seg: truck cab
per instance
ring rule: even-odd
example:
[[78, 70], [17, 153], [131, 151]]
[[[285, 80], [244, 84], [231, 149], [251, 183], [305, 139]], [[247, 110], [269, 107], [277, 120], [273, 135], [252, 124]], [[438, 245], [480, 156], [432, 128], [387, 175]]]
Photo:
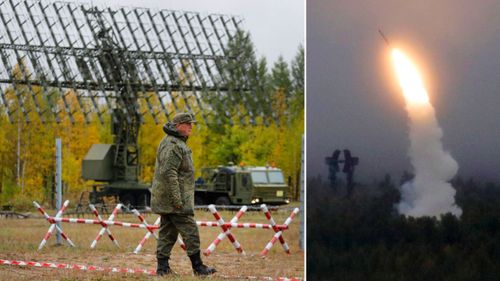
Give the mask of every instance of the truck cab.
[[195, 204], [200, 205], [210, 204], [223, 205], [228, 205], [232, 204], [239, 205], [262, 204], [287, 204], [290, 202], [288, 197], [289, 186], [285, 183], [282, 171], [277, 168], [263, 167], [220, 166], [216, 168], [203, 168], [201, 177], [196, 180], [195, 187]]

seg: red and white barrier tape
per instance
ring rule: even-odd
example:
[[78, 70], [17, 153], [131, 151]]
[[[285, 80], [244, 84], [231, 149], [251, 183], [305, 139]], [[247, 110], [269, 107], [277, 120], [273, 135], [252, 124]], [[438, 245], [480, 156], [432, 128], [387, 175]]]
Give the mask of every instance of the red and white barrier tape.
[[[52, 220], [54, 222], [61, 222], [83, 224], [105, 224], [109, 227], [110, 225], [121, 226], [125, 227], [150, 229], [155, 230], [159, 228], [159, 226], [150, 225], [146, 226], [143, 224], [126, 223], [124, 222], [107, 220], [103, 221], [92, 219], [63, 218], [49, 217], [48, 220]], [[270, 229], [274, 228], [269, 224], [251, 223], [226, 223], [222, 224], [227, 228], [253, 228]], [[218, 222], [208, 221], [197, 221], [197, 226], [216, 227], [220, 227]], [[288, 227], [284, 225], [276, 225], [277, 228], [281, 230], [286, 230]]]
[[115, 221], [105, 220], [107, 221], [101, 221], [93, 219], [87, 219], [65, 218], [60, 218], [52, 217], [51, 219], [55, 222], [77, 223], [78, 224], [97, 224], [102, 225], [102, 223], [104, 223], [109, 226], [111, 225], [118, 226], [134, 228], [147, 228], [146, 226], [142, 224], [130, 223]]
[[[273, 229], [274, 227], [270, 224], [250, 223], [230, 223], [225, 222], [223, 225], [226, 227], [237, 228], [252, 228], [269, 229]], [[198, 221], [196, 222], [198, 226], [213, 227], [219, 227], [219, 223], [218, 222], [210, 221]], [[276, 228], [280, 230], [286, 230], [288, 227], [284, 225], [275, 225]]]
[[273, 278], [274, 277], [260, 276], [235, 276], [221, 275], [217, 275], [217, 278], [223, 279], [227, 279], [236, 280], [234, 279], [241, 280], [255, 280], [274, 281], [302, 281], [302, 279], [300, 278], [277, 277]]
[[20, 266], [43, 267], [48, 268], [67, 269], [71, 269], [83, 271], [96, 271], [118, 273], [146, 274], [149, 275], [156, 275], [156, 270], [136, 269], [125, 268], [107, 267], [94, 266], [74, 264], [54, 263], [43, 262], [25, 261], [16, 261], [4, 260], [0, 259], [0, 265], [15, 265]]
[[[153, 276], [156, 275], [156, 270], [152, 269], [136, 269], [128, 268], [106, 267], [96, 266], [77, 264], [53, 263], [47, 262], [23, 261], [11, 260], [6, 260], [0, 259], [0, 265], [20, 266], [37, 267], [45, 268], [62, 269], [69, 269], [83, 271], [96, 271], [108, 273], [118, 273], [141, 274], [149, 275]], [[297, 278], [277, 277], [277, 278], [262, 276], [234, 276], [220, 275], [216, 274], [218, 278], [233, 279], [244, 279], [265, 280], [288, 281], [300, 281], [303, 279]]]

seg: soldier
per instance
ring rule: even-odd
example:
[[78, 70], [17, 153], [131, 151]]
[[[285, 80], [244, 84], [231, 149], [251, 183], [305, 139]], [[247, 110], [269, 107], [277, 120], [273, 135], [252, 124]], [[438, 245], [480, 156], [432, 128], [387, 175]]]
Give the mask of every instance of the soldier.
[[189, 113], [179, 113], [174, 116], [173, 120], [167, 123], [163, 128], [167, 135], [161, 141], [158, 148], [152, 190], [151, 204], [153, 212], [161, 214], [161, 221], [157, 246], [157, 276], [173, 273], [168, 262], [173, 247], [180, 233], [187, 247], [186, 251], [191, 261], [194, 275], [209, 275], [215, 273], [215, 269], [204, 265], [200, 256], [200, 241], [198, 229], [194, 217], [194, 169], [191, 152], [186, 142], [192, 130], [192, 124], [196, 122], [193, 115]]

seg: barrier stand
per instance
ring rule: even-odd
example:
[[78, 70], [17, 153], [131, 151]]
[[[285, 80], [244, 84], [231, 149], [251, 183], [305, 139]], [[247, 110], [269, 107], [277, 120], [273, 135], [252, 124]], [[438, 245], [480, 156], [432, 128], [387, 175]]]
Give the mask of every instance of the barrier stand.
[[[135, 254], [138, 254], [141, 250], [145, 243], [150, 237], [154, 232], [148, 231], [144, 237], [142, 239], [139, 244], [134, 251]], [[158, 226], [160, 223], [161, 217], [158, 217], [154, 223], [153, 226]], [[158, 239], [156, 236], [154, 237]]]
[[[266, 217], [269, 221], [275, 233], [278, 233], [280, 230], [277, 226], [276, 222], [275, 222], [270, 213], [266, 205], [262, 203], [261, 208], [264, 213]], [[282, 234], [279, 236], [279, 240], [283, 248], [287, 254], [290, 254], [289, 246], [288, 245], [285, 241]]]
[[[143, 223], [146, 227], [148, 231], [134, 251], [135, 254], [139, 253], [145, 243], [150, 237], [152, 234], [158, 241], [159, 237], [154, 233], [154, 230], [159, 229], [159, 225], [161, 220], [161, 216], [157, 218], [157, 219], [153, 225], [148, 225], [144, 218], [138, 211], [134, 209], [133, 211], [135, 215], [139, 217], [139, 218]], [[181, 238], [179, 234], [178, 236], [177, 241], [182, 249], [186, 251], [186, 248], [185, 244]]]
[[177, 241], [182, 249], [185, 251], [187, 250], [187, 248], [181, 237], [181, 236], [179, 233], [177, 240]]
[[135, 255], [136, 254], [140, 251], [147, 240], [152, 235], [154, 236], [156, 240], [160, 239], [154, 231], [158, 226], [160, 222], [161, 218], [162, 217], [158, 217], [153, 226], [149, 225], [143, 216], [135, 209], [131, 211], [136, 215], [146, 228], [148, 231], [144, 237], [134, 251]]
[[[91, 249], [95, 247], [105, 231], [116, 246], [119, 246], [117, 241], [110, 232], [109, 226], [113, 225], [126, 227], [147, 229], [147, 232], [133, 253], [138, 253], [152, 234], [158, 240], [158, 236], [153, 232], [160, 227], [161, 217], [158, 217], [153, 225], [148, 224], [144, 217], [136, 209], [132, 212], [138, 217], [141, 222], [140, 224], [114, 221], [115, 217], [123, 204], [118, 204], [109, 218], [104, 221], [93, 205], [89, 205], [97, 219], [87, 219], [63, 218], [62, 215], [69, 203], [68, 199], [54, 217], [50, 217], [40, 205], [34, 200], [33, 203], [38, 210], [42, 213], [47, 221], [51, 224], [48, 231], [39, 246], [39, 250], [44, 246], [55, 228], [70, 245], [75, 247], [75, 245], [56, 223], [61, 222], [85, 224], [100, 224], [102, 227], [96, 238], [91, 245]], [[289, 248], [283, 237], [283, 233], [299, 211], [296, 207], [282, 225], [276, 224], [265, 204], [260, 206], [271, 224], [245, 223], [238, 223], [238, 221], [247, 210], [247, 206], [242, 206], [236, 215], [232, 218], [230, 222], [225, 222], [217, 211], [214, 205], [209, 205], [208, 208], [217, 221], [195, 221], [198, 226], [220, 227], [223, 230], [204, 252], [204, 255], [209, 256], [215, 249], [220, 242], [227, 236], [235, 249], [240, 253], [245, 254], [240, 244], [231, 232], [231, 228], [251, 228], [272, 229], [276, 233], [273, 237], [267, 244], [265, 248], [261, 253], [262, 257], [266, 255], [277, 240], [280, 240], [282, 246], [287, 253], [290, 253]], [[179, 234], [177, 241], [182, 248], [186, 251], [186, 247]]]
[[[281, 237], [282, 239], [282, 234], [284, 230], [280, 230], [273, 228], [273, 229], [276, 233], [268, 243], [264, 249], [261, 253], [261, 256], [266, 256], [271, 248], [274, 244]], [[295, 217], [299, 210], [298, 208], [295, 208], [292, 212], [290, 216], [286, 219], [283, 225], [287, 227]], [[284, 242], [284, 238], [282, 244], [285, 249], [285, 252], [288, 248], [288, 245]], [[286, 252], [289, 253], [289, 250]], [[278, 230], [277, 232], [275, 231]], [[285, 247], [286, 244], [286, 249]]]
[[[42, 240], [39, 246], [38, 250], [41, 250], [44, 246], [52, 234], [52, 233], [55, 227], [56, 228], [63, 238], [67, 241], [70, 246], [75, 247], [74, 243], [67, 236], [62, 230], [58, 225], [57, 227], [56, 221], [46, 213], [44, 209], [35, 201], [33, 201], [34, 206], [38, 209], [51, 225], [48, 230], [46, 234]], [[56, 214], [55, 218], [60, 218], [67, 207], [69, 203], [69, 200], [66, 200], [61, 208]]]
[[241, 254], [245, 254], [239, 242], [235, 238], [230, 231], [232, 224], [236, 224], [237, 222], [245, 212], [247, 210], [247, 206], [243, 206], [238, 212], [231, 220], [229, 225], [227, 225], [217, 211], [214, 205], [209, 205], [208, 207], [211, 212], [214, 216], [223, 231], [217, 237], [209, 246], [203, 253], [205, 256], [209, 256], [215, 249], [218, 244], [227, 236], [236, 250]]
[[155, 232], [154, 234], [154, 229], [157, 229], [152, 227], [146, 222], [146, 221], [144, 217], [135, 209], [132, 210], [132, 211], [139, 219], [145, 227], [149, 232], [149, 233], [153, 234], [156, 239], [158, 240], [158, 237]]
[[[90, 247], [93, 249], [95, 248], [97, 243], [103, 235], [105, 231], [107, 232], [108, 236], [114, 244], [118, 247], [119, 247], [118, 241], [114, 238], [111, 232], [108, 228], [108, 224], [105, 223], [102, 219], [102, 218], [93, 204], [89, 204], [89, 206], [92, 211], [99, 221], [102, 226], [102, 227], [94, 241], [92, 243]], [[108, 221], [113, 221], [117, 213], [121, 208], [123, 204], [117, 204], [112, 213], [108, 219]]]
[[[112, 214], [108, 220], [103, 221], [96, 209], [93, 215], [97, 215], [97, 219], [87, 219], [65, 218], [61, 217], [63, 212], [69, 204], [69, 199], [64, 204], [60, 211], [57, 213], [55, 217], [50, 217], [40, 205], [35, 201], [33, 201], [34, 206], [37, 208], [51, 225], [47, 233], [40, 244], [39, 249], [43, 247], [52, 233], [54, 228], [55, 228], [60, 232], [62, 236], [71, 246], [75, 247], [74, 243], [65, 235], [61, 228], [60, 228], [54, 223], [58, 222], [62, 222], [84, 224], [99, 224], [103, 227], [93, 243], [92, 244], [95, 248], [95, 245], [105, 231], [109, 231], [108, 234], [111, 234], [108, 228], [111, 225], [115, 225], [125, 227], [138, 228], [157, 229], [157, 226], [148, 226], [144, 224], [137, 224], [115, 221], [114, 220], [117, 213], [121, 208], [123, 204], [118, 204], [115, 208]], [[109, 238], [117, 245], [116, 239], [112, 236]]]

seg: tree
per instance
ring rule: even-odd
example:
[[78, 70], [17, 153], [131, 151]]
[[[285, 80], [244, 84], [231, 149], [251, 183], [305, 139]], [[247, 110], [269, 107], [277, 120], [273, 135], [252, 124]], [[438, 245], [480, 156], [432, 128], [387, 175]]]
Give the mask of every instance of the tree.
[[304, 92], [305, 86], [304, 81], [305, 77], [304, 68], [305, 64], [304, 63], [304, 47], [300, 46], [297, 54], [292, 62], [291, 66], [292, 82], [292, 95], [290, 103], [291, 113], [294, 116], [303, 113], [304, 103]]

